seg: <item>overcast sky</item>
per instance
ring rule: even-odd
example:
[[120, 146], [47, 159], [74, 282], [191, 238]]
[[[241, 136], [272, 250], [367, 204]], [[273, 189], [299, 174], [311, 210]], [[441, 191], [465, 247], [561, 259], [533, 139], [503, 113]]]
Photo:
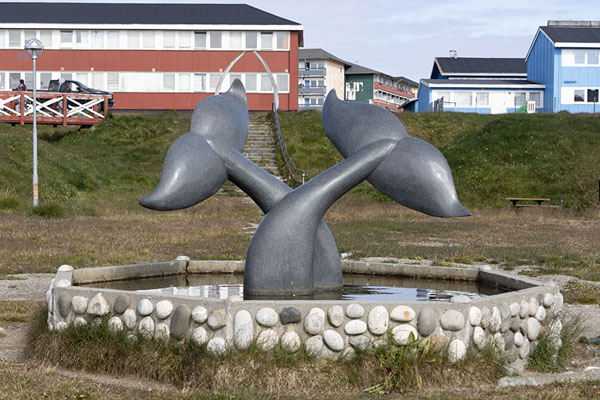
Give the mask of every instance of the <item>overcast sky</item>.
[[[395, 76], [403, 75], [416, 81], [429, 77], [435, 56], [448, 56], [451, 49], [456, 50], [459, 57], [524, 57], [539, 26], [546, 24], [547, 20], [579, 20], [600, 19], [600, 0], [353, 0], [219, 0], [195, 1], [179, 0], [178, 3], [246, 3], [266, 11], [302, 24], [304, 28], [304, 48], [322, 48], [343, 59]], [[81, 2], [108, 2], [169, 3], [163, 0], [81, 0]]]

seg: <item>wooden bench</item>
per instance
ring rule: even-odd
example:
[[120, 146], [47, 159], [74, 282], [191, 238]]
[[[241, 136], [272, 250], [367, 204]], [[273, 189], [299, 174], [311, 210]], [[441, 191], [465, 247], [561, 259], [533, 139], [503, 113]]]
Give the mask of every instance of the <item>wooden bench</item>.
[[524, 205], [518, 205], [519, 202], [525, 202], [523, 201], [533, 202], [537, 202], [537, 206], [541, 206], [543, 202], [552, 200], [548, 198], [525, 198], [510, 197], [505, 199], [511, 202], [513, 207], [522, 206], [526, 206]]

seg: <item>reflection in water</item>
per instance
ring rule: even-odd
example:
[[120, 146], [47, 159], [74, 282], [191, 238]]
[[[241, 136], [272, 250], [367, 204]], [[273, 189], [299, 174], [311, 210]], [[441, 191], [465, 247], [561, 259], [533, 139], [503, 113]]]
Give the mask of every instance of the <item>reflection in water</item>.
[[[344, 284], [343, 293], [337, 292], [322, 292], [310, 297], [269, 297], [269, 299], [302, 299], [396, 301], [449, 301], [452, 296], [463, 295], [473, 298], [503, 293], [508, 290], [478, 282], [423, 279], [407, 277], [352, 274], [344, 274]], [[207, 298], [225, 299], [231, 296], [244, 296], [243, 289], [243, 274], [191, 274], [131, 280], [97, 283], [86, 285], [94, 287], [136, 291], [155, 295], [168, 294]], [[268, 299], [265, 297], [259, 297], [255, 299]], [[253, 299], [246, 296], [247, 300]]]

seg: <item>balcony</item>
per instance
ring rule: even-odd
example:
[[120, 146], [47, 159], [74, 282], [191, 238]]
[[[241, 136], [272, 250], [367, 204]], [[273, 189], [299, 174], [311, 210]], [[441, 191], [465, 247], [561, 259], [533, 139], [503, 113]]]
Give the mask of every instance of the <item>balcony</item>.
[[316, 95], [320, 94], [324, 95], [326, 92], [326, 88], [323, 86], [312, 87], [300, 86], [299, 89], [299, 94], [302, 95]]
[[405, 91], [394, 87], [389, 85], [384, 84], [376, 81], [374, 86], [376, 90], [379, 90], [393, 94], [409, 99], [411, 99], [417, 97], [413, 94], [415, 93]]
[[325, 77], [326, 75], [326, 69], [324, 68], [312, 68], [310, 69], [299, 69], [299, 77]]
[[298, 107], [299, 111], [308, 110], [322, 110], [323, 106], [322, 104], [310, 105], [303, 104], [299, 104]]

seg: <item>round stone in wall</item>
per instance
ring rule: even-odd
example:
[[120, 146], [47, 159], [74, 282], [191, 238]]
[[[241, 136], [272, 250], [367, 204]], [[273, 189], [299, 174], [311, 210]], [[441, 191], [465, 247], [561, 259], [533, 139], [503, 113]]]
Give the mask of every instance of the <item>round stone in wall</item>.
[[257, 345], [264, 351], [268, 351], [274, 349], [278, 343], [279, 339], [277, 332], [273, 329], [268, 329], [261, 331], [257, 338]]
[[137, 316], [135, 311], [132, 309], [127, 309], [123, 314], [123, 320], [125, 324], [125, 326], [129, 329], [134, 329], [136, 325], [137, 320]]
[[486, 330], [489, 326], [490, 325], [491, 313], [489, 309], [490, 308], [484, 307], [482, 309], [481, 323], [481, 327]]
[[519, 314], [520, 310], [520, 304], [516, 302], [512, 302], [509, 307], [510, 308], [511, 316], [513, 317], [515, 317]]
[[181, 261], [188, 262], [190, 261], [190, 257], [183, 255], [179, 255], [181, 256], [177, 256], [175, 260], [177, 261]]
[[482, 349], [485, 347], [486, 343], [485, 331], [480, 327], [478, 326], [473, 329], [473, 342], [476, 346], [478, 349]]
[[234, 334], [234, 346], [239, 350], [247, 349], [252, 342], [253, 338], [253, 322], [251, 314], [246, 310], [241, 310], [236, 313], [234, 320]]
[[364, 308], [359, 304], [353, 303], [349, 305], [348, 305], [346, 309], [346, 315], [350, 318], [359, 318], [363, 317], [365, 313]]
[[353, 336], [348, 338], [348, 343], [353, 347], [361, 351], [363, 351], [367, 349], [369, 345], [370, 341], [369, 338], [363, 335], [359, 335], [361, 336]]
[[420, 311], [417, 321], [417, 325], [418, 331], [422, 336], [429, 336], [435, 329], [437, 325], [437, 316], [435, 311], [432, 308], [426, 307]]
[[327, 313], [329, 322], [332, 326], [337, 327], [341, 326], [344, 320], [344, 311], [342, 307], [338, 305], [336, 305], [329, 308]]
[[123, 330], [124, 326], [122, 321], [119, 317], [115, 316], [112, 316], [108, 321], [108, 328], [113, 332], [117, 332]]
[[549, 293], [546, 293], [543, 298], [543, 303], [544, 307], [549, 308], [554, 304], [555, 299], [553, 295]]
[[88, 323], [86, 319], [80, 316], [79, 316], [74, 319], [73, 324], [75, 327], [79, 327], [86, 326]]
[[327, 347], [332, 350], [338, 352], [344, 349], [344, 340], [341, 335], [337, 332], [333, 330], [328, 329], [323, 332], [323, 340]]
[[221, 355], [225, 353], [227, 349], [225, 339], [220, 337], [214, 337], [208, 341], [207, 347], [207, 351], [208, 351], [214, 355]]
[[520, 303], [520, 309], [519, 314], [520, 318], [525, 318], [529, 316], [529, 305], [528, 301], [524, 300], [523, 299]]
[[462, 329], [465, 324], [465, 320], [463, 315], [461, 312], [454, 310], [445, 310], [441, 315], [440, 320], [440, 324], [443, 329], [451, 331], [458, 331]]
[[57, 272], [67, 272], [72, 271], [75, 269], [70, 265], [66, 264], [62, 264], [57, 270]]
[[544, 321], [547, 315], [546, 308], [545, 310], [544, 306], [540, 305], [535, 315], [535, 318], [540, 322]]
[[529, 304], [529, 315], [530, 317], [534, 317], [536, 313], [539, 306], [539, 301], [534, 297], [530, 297], [528, 304]]
[[502, 336], [504, 340], [504, 350], [509, 350], [514, 344], [514, 336], [515, 336], [513, 332], [509, 330], [506, 330], [502, 335]]
[[537, 319], [533, 318], [528, 318], [527, 321], [527, 336], [530, 341], [536, 340], [541, 330], [541, 325], [539, 321]]
[[155, 339], [160, 340], [167, 340], [169, 337], [170, 333], [170, 329], [168, 324], [163, 322], [156, 324], [155, 334], [154, 335]]
[[156, 314], [157, 318], [162, 319], [164, 319], [168, 317], [172, 313], [173, 309], [173, 304], [168, 300], [163, 300], [156, 303]]
[[171, 335], [175, 338], [179, 340], [183, 339], [186, 336], [191, 318], [191, 312], [187, 305], [181, 304], [175, 308], [170, 321], [170, 325]]
[[79, 296], [74, 296], [72, 299], [72, 305], [73, 311], [77, 314], [83, 314], [85, 313], [87, 309], [88, 301], [87, 297]]
[[482, 315], [481, 309], [475, 306], [472, 306], [469, 311], [469, 321], [472, 326], [476, 326], [480, 325], [481, 321]]
[[489, 326], [489, 330], [494, 333], [500, 331], [502, 326], [502, 319], [500, 311], [497, 307], [492, 307], [492, 309]]
[[345, 324], [344, 328], [344, 332], [348, 335], [359, 335], [366, 332], [367, 328], [367, 324], [364, 321], [357, 319], [353, 320], [352, 320]]
[[103, 293], [97, 293], [89, 302], [87, 308], [87, 313], [93, 316], [102, 316], [106, 315], [110, 312], [110, 308], [108, 303], [102, 294]]
[[312, 308], [306, 316], [304, 322], [304, 328], [306, 332], [312, 335], [316, 335], [321, 333], [324, 329], [325, 317], [325, 313], [322, 309], [318, 308]]
[[519, 357], [522, 359], [526, 358], [529, 354], [530, 350], [530, 342], [526, 339], [524, 339], [523, 343], [520, 348], [519, 351]]
[[54, 325], [54, 329], [57, 331], [61, 331], [67, 328], [68, 326], [67, 322], [63, 321], [59, 321]]
[[521, 347], [523, 344], [525, 339], [521, 332], [516, 332], [514, 335], [514, 345], [517, 347]]
[[205, 323], [208, 318], [208, 312], [206, 308], [202, 306], [197, 306], [193, 308], [192, 313], [192, 317], [193, 321], [199, 324]]
[[64, 293], [60, 293], [57, 300], [57, 304], [60, 315], [66, 318], [69, 314], [71, 310], [71, 298], [69, 294], [62, 292]]
[[555, 304], [553, 305], [558, 313], [560, 313], [561, 312], [563, 308], [564, 298], [562, 294], [560, 292], [555, 295]]
[[301, 313], [297, 308], [293, 307], [287, 307], [282, 309], [279, 316], [281, 321], [282, 325], [297, 323], [301, 322]]
[[511, 318], [511, 311], [510, 306], [506, 303], [502, 303], [499, 309], [500, 309], [500, 312], [502, 320], [507, 320]]
[[138, 329], [139, 333], [144, 337], [148, 339], [153, 337], [155, 326], [154, 320], [150, 317], [145, 317], [139, 322]]
[[202, 345], [208, 341], [208, 334], [206, 330], [202, 327], [196, 327], [192, 332], [191, 336], [191, 340], [198, 345]]
[[448, 358], [451, 363], [457, 362], [465, 357], [466, 353], [466, 347], [465, 343], [461, 340], [457, 338], [451, 341], [448, 348]]
[[66, 279], [62, 279], [57, 282], [56, 283], [54, 287], [58, 288], [62, 288], [69, 287], [72, 285], [72, 282]]
[[209, 316], [207, 322], [208, 320], [208, 325], [211, 329], [215, 331], [220, 329], [224, 327], [226, 325], [225, 318], [225, 310], [221, 309], [212, 312]]
[[150, 300], [146, 299], [143, 299], [138, 302], [137, 307], [137, 311], [140, 316], [146, 316], [150, 315], [153, 311], [153, 306]]
[[292, 331], [288, 331], [283, 334], [280, 339], [281, 347], [285, 350], [293, 353], [297, 352], [300, 348], [301, 344], [301, 340], [299, 336], [296, 332]]
[[307, 354], [312, 355], [310, 356], [315, 356], [321, 353], [323, 346], [324, 342], [323, 341], [323, 337], [319, 335], [315, 336], [313, 336], [307, 339], [304, 344]]
[[352, 360], [355, 356], [355, 352], [354, 348], [350, 347], [346, 348], [346, 350], [345, 348], [340, 357], [345, 360]]
[[389, 315], [387, 309], [383, 306], [375, 306], [369, 313], [367, 319], [368, 328], [370, 332], [374, 335], [382, 335], [387, 332], [389, 323]]
[[528, 328], [528, 326], [527, 319], [523, 320], [522, 319], [520, 325], [519, 329], [521, 333], [525, 336], [527, 336]]
[[267, 327], [272, 327], [276, 325], [279, 320], [279, 317], [277, 313], [273, 308], [269, 307], [265, 307], [260, 309], [256, 314], [256, 321], [261, 325]]
[[402, 324], [393, 328], [392, 333], [395, 342], [400, 345], [408, 345], [410, 341], [410, 335], [412, 334], [415, 340], [418, 339], [419, 335], [416, 329], [412, 325], [406, 324]]
[[115, 299], [115, 301], [113, 304], [113, 309], [116, 314], [120, 314], [125, 312], [129, 307], [131, 302], [131, 300], [128, 296], [120, 295]]
[[415, 311], [410, 306], [401, 305], [396, 307], [392, 310], [390, 314], [390, 318], [395, 321], [402, 322], [409, 322], [415, 319], [416, 315]]
[[510, 327], [511, 331], [515, 332], [519, 331], [521, 320], [519, 317], [516, 317], [511, 320], [511, 325]]

